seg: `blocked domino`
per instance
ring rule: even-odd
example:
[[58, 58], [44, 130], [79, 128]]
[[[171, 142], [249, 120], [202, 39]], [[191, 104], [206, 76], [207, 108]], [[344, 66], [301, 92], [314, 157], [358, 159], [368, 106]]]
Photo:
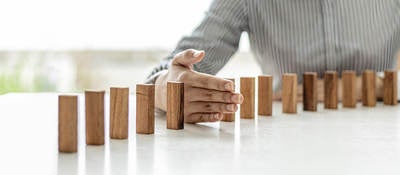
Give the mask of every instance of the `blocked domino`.
[[184, 83], [178, 82], [167, 82], [167, 129], [172, 129], [177, 130], [184, 129]]

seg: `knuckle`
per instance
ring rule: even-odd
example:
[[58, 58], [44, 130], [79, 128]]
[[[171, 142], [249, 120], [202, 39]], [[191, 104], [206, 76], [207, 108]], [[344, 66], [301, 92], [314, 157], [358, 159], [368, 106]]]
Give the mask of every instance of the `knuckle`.
[[231, 102], [231, 99], [232, 95], [228, 93], [225, 93], [223, 96], [224, 101], [227, 102]]
[[213, 105], [210, 103], [205, 103], [203, 108], [207, 111], [212, 111], [213, 109]]
[[207, 100], [212, 100], [216, 97], [213, 96], [215, 96], [213, 92], [211, 90], [207, 90], [204, 95], [205, 96]]
[[184, 82], [184, 83], [190, 79], [190, 75], [189, 72], [185, 71], [181, 73], [180, 73], [177, 78], [178, 81], [183, 82]]
[[203, 122], [207, 121], [207, 116], [204, 114], [200, 114], [200, 116], [199, 121]]

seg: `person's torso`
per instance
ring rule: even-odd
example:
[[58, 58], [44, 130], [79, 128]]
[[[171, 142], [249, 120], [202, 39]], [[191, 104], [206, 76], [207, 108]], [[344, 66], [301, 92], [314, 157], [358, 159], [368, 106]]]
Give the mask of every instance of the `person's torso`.
[[313, 71], [321, 74], [326, 70], [335, 70], [339, 72], [343, 70], [356, 70], [358, 73], [366, 69], [372, 69], [379, 71], [395, 67], [395, 55], [400, 45], [400, 0], [248, 0], [247, 6], [248, 20], [248, 30], [251, 48], [261, 66], [263, 72], [280, 76], [284, 73], [289, 72], [300, 74], [304, 72]]

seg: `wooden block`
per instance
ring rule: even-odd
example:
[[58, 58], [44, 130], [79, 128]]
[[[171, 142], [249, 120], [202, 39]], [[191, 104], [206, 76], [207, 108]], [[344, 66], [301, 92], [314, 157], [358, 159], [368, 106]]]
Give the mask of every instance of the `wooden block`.
[[[384, 72], [384, 76], [383, 95], [383, 100], [385, 105], [397, 105], [398, 101], [397, 102], [398, 92], [397, 93], [398, 85], [398, 72], [395, 70], [387, 70]], [[400, 62], [399, 63], [400, 65]]]
[[375, 92], [376, 80], [376, 75], [375, 71], [369, 70], [365, 70], [362, 74], [362, 102], [364, 106], [372, 107], [376, 106], [376, 96]]
[[343, 90], [342, 97], [342, 101], [343, 107], [350, 108], [354, 108], [356, 107], [357, 99], [356, 92], [356, 72], [354, 71], [348, 70], [346, 70], [342, 72], [342, 92]]
[[258, 76], [258, 114], [260, 115], [271, 116], [272, 114], [272, 107], [273, 87], [273, 77], [270, 75], [261, 75], [263, 76]]
[[338, 107], [338, 76], [336, 71], [326, 71], [324, 74], [324, 108], [327, 109], [337, 109]]
[[240, 91], [244, 98], [242, 105], [241, 103], [240, 112], [240, 118], [247, 119], [253, 119], [255, 116], [255, 78], [253, 77], [241, 77], [240, 80]]
[[[225, 113], [224, 112], [223, 117], [221, 121], [227, 122], [231, 122], [235, 121], [235, 113]], [[235, 86], [235, 79], [233, 78], [226, 78], [231, 81], [232, 81]]]
[[58, 144], [59, 152], [66, 152], [70, 153], [77, 152], [77, 145], [78, 139], [77, 134], [77, 130], [78, 102], [78, 97], [76, 96], [60, 95], [58, 99], [58, 130], [59, 134], [58, 139]]
[[155, 108], [155, 85], [153, 84], [137, 84], [136, 87], [136, 133], [141, 134], [152, 134], [154, 133], [155, 121], [154, 106]]
[[172, 129], [176, 130], [183, 129], [184, 127], [184, 83], [178, 82], [167, 82], [167, 129]]
[[105, 91], [100, 91], [86, 90], [85, 93], [85, 103], [86, 125], [86, 144], [89, 145], [104, 145], [104, 136], [105, 132], [104, 127], [104, 97]]
[[290, 113], [294, 114], [297, 113], [297, 80], [297, 74], [289, 73], [287, 73], [283, 75], [282, 82], [282, 112], [285, 113]]
[[128, 137], [128, 128], [129, 120], [128, 122], [129, 108], [129, 88], [123, 88], [111, 87], [110, 90], [110, 138], [115, 139], [127, 139]]
[[303, 110], [306, 111], [317, 111], [317, 107], [318, 101], [317, 97], [318, 93], [317, 84], [318, 79], [317, 74], [316, 72], [306, 72], [304, 73], [303, 74]]

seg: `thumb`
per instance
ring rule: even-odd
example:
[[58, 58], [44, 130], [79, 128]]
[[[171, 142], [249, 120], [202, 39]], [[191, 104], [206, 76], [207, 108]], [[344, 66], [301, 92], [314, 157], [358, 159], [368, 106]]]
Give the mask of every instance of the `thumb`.
[[178, 53], [172, 61], [172, 65], [177, 65], [186, 67], [191, 68], [193, 67], [193, 64], [200, 62], [204, 57], [206, 52], [192, 49], [188, 49], [179, 53]]

